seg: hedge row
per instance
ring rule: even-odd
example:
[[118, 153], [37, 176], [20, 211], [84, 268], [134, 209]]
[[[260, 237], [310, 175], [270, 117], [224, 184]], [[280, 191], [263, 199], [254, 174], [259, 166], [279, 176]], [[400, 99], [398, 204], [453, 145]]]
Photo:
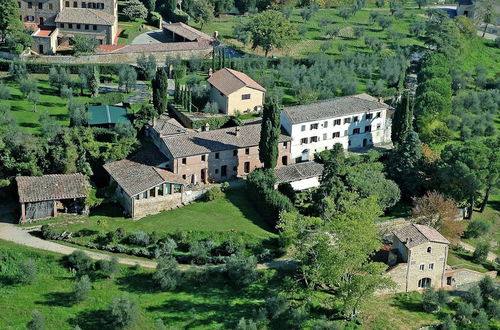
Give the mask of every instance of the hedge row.
[[[92, 65], [90, 64], [72, 64], [60, 63], [62, 64], [48, 63], [26, 62], [26, 66], [29, 73], [40, 74], [48, 74], [51, 67], [57, 66], [58, 67], [64, 68], [69, 72], [73, 74], [78, 74], [83, 66]], [[117, 64], [92, 64], [98, 67], [100, 74], [115, 74], [116, 70]], [[15, 61], [0, 59], [0, 71], [8, 71], [10, 63]]]

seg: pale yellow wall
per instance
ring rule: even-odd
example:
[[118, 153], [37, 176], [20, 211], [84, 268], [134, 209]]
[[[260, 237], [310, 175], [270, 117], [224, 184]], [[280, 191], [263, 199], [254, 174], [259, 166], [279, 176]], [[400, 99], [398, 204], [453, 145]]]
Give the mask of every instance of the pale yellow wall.
[[[431, 278], [431, 287], [440, 288], [442, 284], [442, 280], [447, 259], [448, 249], [448, 244], [429, 242], [417, 246], [410, 249], [408, 263], [409, 265], [407, 279], [408, 277], [407, 291], [413, 291], [418, 290], [418, 281], [422, 278], [426, 277]], [[434, 263], [434, 269], [429, 271], [429, 264]], [[422, 263], [424, 266], [424, 270], [420, 272], [419, 267]], [[426, 252], [428, 247], [431, 247], [431, 253]]]
[[[235, 112], [239, 111], [241, 113], [250, 112], [255, 111], [255, 107], [263, 105], [264, 101], [265, 93], [261, 91], [251, 88], [247, 87], [243, 87], [228, 96], [228, 115], [235, 115]], [[242, 100], [242, 95], [250, 93], [250, 99]]]

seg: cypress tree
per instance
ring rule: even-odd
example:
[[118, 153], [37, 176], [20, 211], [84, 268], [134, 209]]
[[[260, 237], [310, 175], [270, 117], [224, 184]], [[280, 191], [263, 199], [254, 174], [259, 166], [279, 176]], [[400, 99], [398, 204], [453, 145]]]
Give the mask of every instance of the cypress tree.
[[224, 47], [222, 50], [222, 68], [226, 67], [226, 50]]
[[162, 68], [158, 68], [156, 72], [155, 76], [152, 82], [153, 92], [153, 104], [156, 111], [160, 115], [165, 111], [167, 102], [168, 92], [168, 79], [166, 71]]
[[177, 80], [175, 80], [175, 85], [174, 89], [175, 87], [174, 96], [174, 103], [176, 103], [176, 105], [179, 101], [179, 86]]
[[219, 49], [218, 54], [218, 60], [219, 66], [219, 70], [223, 68], [223, 62], [222, 51], [223, 50]]
[[280, 112], [276, 103], [272, 102], [271, 104], [267, 104], [264, 106], [260, 139], [259, 146], [259, 159], [264, 164], [264, 168], [268, 169], [272, 169], [276, 167], [279, 152], [278, 149], [279, 138], [281, 133], [280, 126]]
[[191, 112], [192, 112], [192, 92], [190, 88], [188, 91], [188, 111]]
[[216, 53], [216, 49], [217, 48], [213, 47], [212, 56], [212, 64], [211, 62], [212, 71], [215, 71], [215, 67]]
[[413, 116], [413, 111], [410, 98], [411, 98], [408, 92], [406, 92], [403, 97], [397, 110], [394, 115], [392, 125], [391, 137], [394, 144], [399, 144], [409, 132], [413, 130], [413, 124], [412, 126]]

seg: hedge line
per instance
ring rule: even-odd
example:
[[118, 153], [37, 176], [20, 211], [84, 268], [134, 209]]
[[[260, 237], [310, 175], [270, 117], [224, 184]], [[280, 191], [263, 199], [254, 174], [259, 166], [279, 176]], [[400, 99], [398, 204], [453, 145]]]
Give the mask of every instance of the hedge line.
[[[53, 66], [64, 68], [69, 72], [73, 74], [78, 74], [83, 66], [93, 65], [98, 67], [100, 74], [115, 74], [117, 64], [74, 64], [60, 63], [62, 64], [49, 63], [25, 62], [27, 69], [29, 73], [40, 74], [48, 74], [51, 67], [55, 67]], [[9, 71], [9, 63], [16, 61], [0, 59], [0, 71]]]

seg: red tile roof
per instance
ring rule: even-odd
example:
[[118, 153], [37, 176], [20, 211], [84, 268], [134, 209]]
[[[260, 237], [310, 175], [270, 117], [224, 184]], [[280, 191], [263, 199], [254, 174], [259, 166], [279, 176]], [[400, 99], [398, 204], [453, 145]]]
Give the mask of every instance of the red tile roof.
[[200, 39], [212, 40], [212, 38], [208, 35], [188, 25], [181, 22], [177, 22], [179, 23], [173, 23], [165, 24], [163, 25], [163, 29], [174, 33], [188, 40], [193, 41]]
[[410, 248], [429, 242], [433, 242], [447, 244], [451, 243], [435, 229], [429, 226], [416, 224], [412, 224], [397, 230], [393, 233], [399, 240], [409, 248]]
[[227, 68], [224, 68], [216, 72], [206, 81], [218, 90], [225, 95], [229, 95], [238, 90], [244, 87], [248, 87], [265, 92], [267, 90], [259, 84], [244, 73]]

